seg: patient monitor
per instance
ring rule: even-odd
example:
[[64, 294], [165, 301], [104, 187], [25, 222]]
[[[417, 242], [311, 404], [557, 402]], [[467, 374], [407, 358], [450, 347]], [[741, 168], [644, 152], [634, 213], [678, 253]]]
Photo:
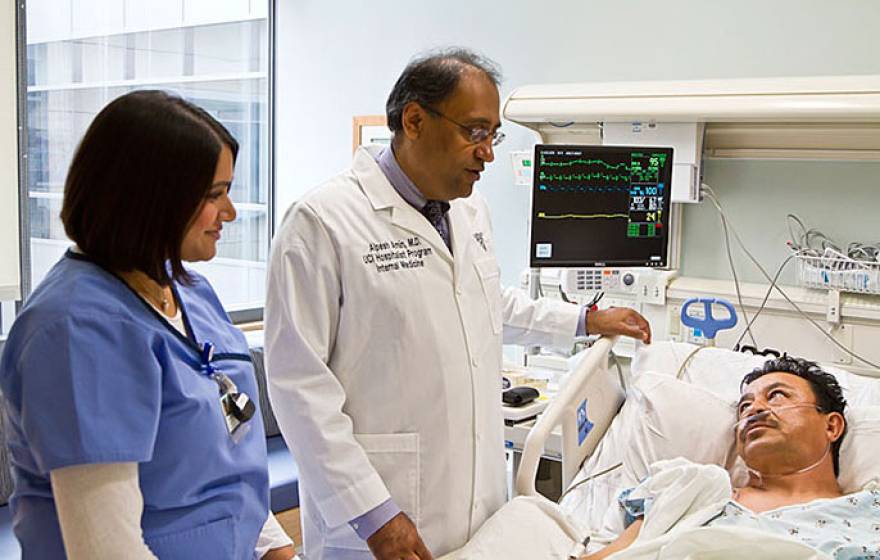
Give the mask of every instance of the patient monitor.
[[531, 228], [531, 267], [667, 267], [669, 263], [669, 245], [671, 229], [670, 186], [673, 152], [672, 148], [569, 145], [537, 145], [535, 149]]

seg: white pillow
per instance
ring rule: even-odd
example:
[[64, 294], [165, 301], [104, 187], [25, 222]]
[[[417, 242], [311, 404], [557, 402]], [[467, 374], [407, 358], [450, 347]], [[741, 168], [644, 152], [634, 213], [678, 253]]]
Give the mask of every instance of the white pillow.
[[616, 535], [623, 527], [612, 527], [604, 514], [621, 490], [634, 487], [648, 474], [648, 467], [655, 461], [683, 456], [698, 462], [726, 465], [732, 461], [733, 439], [730, 435], [734, 419], [733, 403], [722, 399], [706, 389], [677, 380], [666, 374], [643, 373], [636, 378], [623, 406], [596, 449], [572, 483], [576, 485], [587, 476], [601, 472], [621, 462], [625, 467], [610, 472], [576, 488], [561, 501], [562, 507], [574, 517], [584, 522], [594, 533], [607, 531]]
[[844, 392], [849, 406], [857, 407], [876, 406], [880, 406], [880, 378], [869, 378], [865, 376], [855, 375], [849, 374], [849, 391]]
[[847, 431], [840, 449], [840, 471], [838, 480], [844, 492], [849, 493], [872, 487], [880, 488], [880, 405], [848, 409], [846, 413], [847, 423]]
[[647, 372], [642, 374], [636, 379], [633, 392], [624, 405], [638, 410], [628, 432], [628, 439], [622, 455], [626, 480], [635, 484], [647, 476], [650, 465], [657, 461], [684, 457], [698, 463], [726, 466], [734, 460], [732, 431], [735, 420], [734, 401], [724, 399], [704, 388], [677, 380], [667, 375]]
[[[682, 380], [710, 390], [725, 399], [737, 400], [740, 395], [740, 384], [744, 376], [771, 358], [719, 348], [703, 348], [692, 357], [684, 371]], [[642, 347], [631, 363], [632, 374], [636, 376], [647, 371], [675, 376], [678, 372], [683, 362], [700, 347], [688, 343], [661, 342]], [[839, 368], [822, 364], [822, 369], [835, 376], [850, 404], [859, 406], [867, 404], [880, 405], [880, 379], [870, 379], [863, 376], [857, 376]]]

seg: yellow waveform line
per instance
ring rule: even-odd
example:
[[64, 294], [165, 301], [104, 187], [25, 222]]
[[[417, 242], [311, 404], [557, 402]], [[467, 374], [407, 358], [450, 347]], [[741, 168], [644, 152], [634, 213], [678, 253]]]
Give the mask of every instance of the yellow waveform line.
[[548, 215], [542, 211], [537, 214], [537, 218], [550, 219], [587, 219], [610, 218], [629, 218], [629, 214], [574, 214]]

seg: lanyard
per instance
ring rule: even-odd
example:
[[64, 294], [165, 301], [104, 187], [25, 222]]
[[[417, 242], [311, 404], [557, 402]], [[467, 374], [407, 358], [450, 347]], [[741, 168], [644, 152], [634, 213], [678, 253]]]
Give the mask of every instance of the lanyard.
[[212, 374], [217, 371], [212, 364], [215, 346], [210, 341], [206, 341], [203, 345], [200, 353], [200, 357], [202, 364], [202, 369], [205, 374], [210, 376]]
[[227, 428], [235, 441], [245, 432], [238, 429], [251, 419], [256, 411], [256, 406], [246, 393], [240, 392], [234, 382], [226, 375], [212, 364], [215, 345], [209, 341], [205, 341], [201, 348], [200, 355], [202, 373], [215, 381], [219, 389], [221, 409], [223, 413]]
[[212, 364], [215, 346], [211, 341], [205, 341], [200, 351], [201, 367], [202, 373], [215, 381], [219, 386], [221, 397], [227, 394], [238, 394], [238, 388], [232, 380]]

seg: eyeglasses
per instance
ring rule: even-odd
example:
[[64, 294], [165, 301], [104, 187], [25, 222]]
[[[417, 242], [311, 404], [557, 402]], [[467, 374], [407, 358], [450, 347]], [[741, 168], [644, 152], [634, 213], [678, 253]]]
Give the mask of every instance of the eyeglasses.
[[482, 143], [491, 138], [491, 146], [498, 146], [504, 140], [506, 136], [503, 132], [496, 130], [494, 132], [487, 128], [482, 126], [466, 126], [456, 121], [439, 111], [426, 105], [421, 106], [430, 113], [443, 118], [454, 124], [466, 132], [466, 136], [471, 143], [477, 144]]

